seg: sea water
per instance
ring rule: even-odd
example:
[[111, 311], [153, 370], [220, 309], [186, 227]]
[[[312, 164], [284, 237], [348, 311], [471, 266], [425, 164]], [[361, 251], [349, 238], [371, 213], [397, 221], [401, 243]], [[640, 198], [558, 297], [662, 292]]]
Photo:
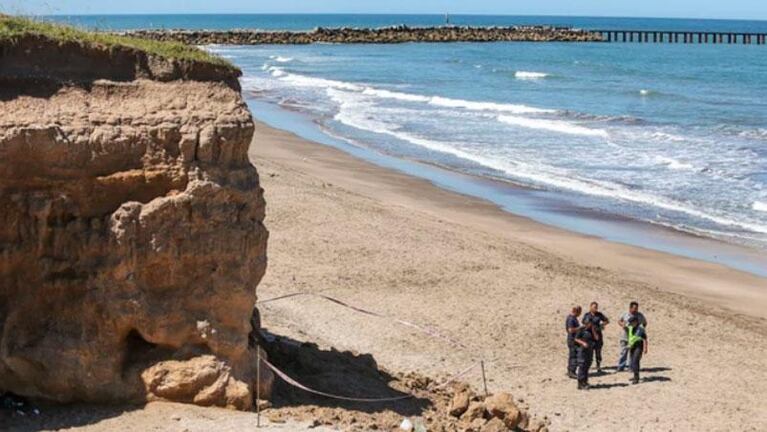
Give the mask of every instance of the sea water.
[[[461, 172], [557, 193], [574, 208], [620, 216], [758, 248], [767, 248], [767, 46], [750, 45], [606, 43], [410, 43], [398, 45], [215, 46], [206, 47], [243, 68], [242, 86], [248, 96], [307, 114], [328, 134], [391, 156], [434, 164]], [[322, 15], [246, 16], [60, 17], [56, 19], [105, 28], [138, 28], [147, 27], [308, 29], [317, 26], [439, 25], [445, 21], [443, 16], [390, 16]], [[767, 32], [767, 22], [543, 17], [457, 17], [450, 17], [454, 24], [485, 25], [546, 24], [591, 28]]]

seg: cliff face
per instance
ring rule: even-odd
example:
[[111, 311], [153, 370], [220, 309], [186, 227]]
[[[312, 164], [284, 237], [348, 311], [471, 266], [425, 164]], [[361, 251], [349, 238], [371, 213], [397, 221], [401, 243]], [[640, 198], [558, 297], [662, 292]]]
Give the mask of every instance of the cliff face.
[[[21, 394], [63, 401], [117, 402], [162, 399], [244, 409], [251, 407], [256, 379], [256, 353], [249, 343], [256, 286], [265, 272], [268, 233], [262, 223], [265, 205], [256, 170], [248, 161], [247, 150], [255, 127], [240, 94], [235, 70], [206, 65], [148, 56], [135, 50], [60, 43], [37, 37], [0, 48], [0, 388]], [[268, 394], [272, 376], [261, 367], [261, 394]]]

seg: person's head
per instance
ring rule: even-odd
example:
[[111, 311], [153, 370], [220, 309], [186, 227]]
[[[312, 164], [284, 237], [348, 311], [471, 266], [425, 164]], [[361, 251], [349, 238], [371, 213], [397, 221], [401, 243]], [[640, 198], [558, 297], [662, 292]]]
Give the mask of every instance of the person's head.
[[598, 307], [599, 307], [598, 303], [594, 301], [590, 305], [590, 311], [591, 313], [595, 313], [598, 312]]
[[632, 301], [629, 306], [629, 312], [632, 314], [636, 314], [638, 311], [639, 306], [638, 302], [634, 301]]
[[571, 311], [572, 315], [576, 316], [577, 317], [581, 315], [582, 310], [581, 306], [577, 305], [576, 305], [572, 307]]

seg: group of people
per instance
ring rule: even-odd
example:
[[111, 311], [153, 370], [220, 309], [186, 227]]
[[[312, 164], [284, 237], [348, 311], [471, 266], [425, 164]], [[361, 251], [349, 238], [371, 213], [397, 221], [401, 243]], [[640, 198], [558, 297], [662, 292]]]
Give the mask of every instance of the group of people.
[[[592, 302], [587, 313], [581, 318], [582, 310], [581, 306], [574, 306], [566, 319], [568, 357], [567, 376], [578, 380], [578, 389], [589, 389], [589, 371], [595, 359], [597, 372], [602, 372], [602, 350], [604, 343], [604, 329], [611, 321], [599, 309], [598, 302]], [[628, 368], [633, 372], [632, 383], [639, 384], [640, 363], [643, 355], [648, 352], [649, 342], [646, 331], [647, 321], [643, 314], [639, 311], [639, 305], [635, 301], [630, 303], [628, 312], [622, 315], [618, 323], [621, 328], [620, 349], [620, 356], [616, 370], [620, 373]]]

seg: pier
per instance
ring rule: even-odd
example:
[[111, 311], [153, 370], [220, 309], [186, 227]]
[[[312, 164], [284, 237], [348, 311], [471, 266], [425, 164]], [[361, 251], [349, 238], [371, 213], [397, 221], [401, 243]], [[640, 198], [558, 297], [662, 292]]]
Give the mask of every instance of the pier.
[[254, 45], [263, 44], [300, 44], [323, 43], [357, 44], [366, 43], [386, 44], [416, 42], [595, 42], [608, 42], [710, 44], [749, 44], [766, 45], [767, 33], [721, 32], [641, 30], [596, 30], [557, 26], [472, 27], [447, 25], [436, 27], [416, 27], [400, 26], [381, 28], [319, 28], [309, 31], [274, 31], [254, 29], [216, 30], [137, 30], [119, 33], [158, 41], [174, 41], [195, 45], [220, 44]]
[[737, 32], [684, 31], [638, 30], [600, 30], [598, 29], [589, 31], [600, 34], [603, 42], [640, 43], [671, 43], [694, 44], [747, 44], [765, 45], [767, 42], [767, 33]]

